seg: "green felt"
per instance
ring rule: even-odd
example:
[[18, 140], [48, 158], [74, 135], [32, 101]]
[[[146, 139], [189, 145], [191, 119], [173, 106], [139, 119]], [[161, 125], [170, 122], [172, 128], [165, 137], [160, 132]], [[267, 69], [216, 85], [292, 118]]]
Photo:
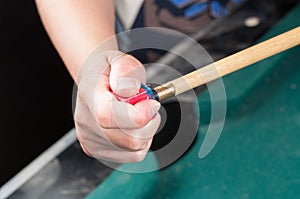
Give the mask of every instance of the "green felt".
[[[204, 122], [200, 124], [199, 137], [190, 150], [185, 156], [169, 167], [160, 171], [141, 174], [132, 174], [119, 171], [115, 171], [91, 193], [86, 197], [87, 199], [110, 198], [227, 198], [235, 199], [260, 198], [300, 198], [300, 57], [300, 47], [297, 47], [229, 76], [224, 79], [228, 100], [228, 112], [223, 132], [217, 144], [211, 153], [203, 159], [198, 159], [198, 153], [202, 140], [202, 133], [206, 130], [208, 125]], [[300, 24], [300, 3], [276, 26], [262, 38], [262, 40], [297, 26]], [[204, 105], [208, 106], [209, 93], [203, 93], [199, 98], [199, 106], [202, 114], [208, 112]], [[131, 167], [143, 167], [143, 165], [125, 164], [120, 167], [125, 170]], [[149, 162], [155, 163], [152, 157], [148, 157]]]
[[[227, 108], [229, 110], [228, 114], [230, 115], [232, 110], [235, 110], [235, 107], [240, 105], [248, 96], [249, 94], [253, 92], [262, 84], [269, 81], [269, 75], [271, 72], [278, 64], [274, 64], [281, 60], [281, 61], [285, 61], [282, 55], [277, 55], [257, 63], [222, 78], [224, 83], [226, 92]], [[300, 9], [298, 5], [274, 27], [269, 31], [261, 38], [257, 41], [260, 42], [266, 40], [300, 25]], [[210, 122], [211, 101], [209, 93], [205, 92], [199, 96], [199, 107], [201, 111], [201, 119], [202, 123], [206, 123]], [[216, 104], [218, 100], [214, 99]], [[290, 52], [284, 52], [285, 54]], [[223, 100], [223, 98], [220, 99]]]

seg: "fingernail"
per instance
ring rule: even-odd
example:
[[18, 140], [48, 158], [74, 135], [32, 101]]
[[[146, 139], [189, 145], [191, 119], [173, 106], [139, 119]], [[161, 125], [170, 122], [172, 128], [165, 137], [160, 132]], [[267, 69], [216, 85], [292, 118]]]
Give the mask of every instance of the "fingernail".
[[125, 97], [130, 96], [131, 96], [137, 92], [140, 87], [140, 82], [137, 80], [132, 78], [126, 77], [122, 77], [118, 80], [118, 84], [115, 92], [120, 95]]
[[156, 105], [158, 104], [154, 105], [150, 110], [150, 119], [151, 119], [155, 118], [160, 108], [160, 105]]

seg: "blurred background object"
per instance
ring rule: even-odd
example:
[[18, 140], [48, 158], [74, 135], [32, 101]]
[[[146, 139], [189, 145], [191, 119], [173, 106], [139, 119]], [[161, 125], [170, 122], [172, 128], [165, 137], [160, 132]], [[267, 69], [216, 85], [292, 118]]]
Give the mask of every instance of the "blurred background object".
[[1, 159], [0, 170], [0, 186], [50, 146], [69, 130], [73, 127], [71, 100], [73, 83], [68, 73], [46, 34], [39, 19], [35, 6], [34, 1], [1, 1], [0, 12], [0, 25], [1, 29], [0, 36], [0, 64], [1, 70], [0, 89], [1, 93], [0, 102], [0, 108], [1, 112], [0, 117], [0, 138], [1, 142], [0, 147], [0, 155]]

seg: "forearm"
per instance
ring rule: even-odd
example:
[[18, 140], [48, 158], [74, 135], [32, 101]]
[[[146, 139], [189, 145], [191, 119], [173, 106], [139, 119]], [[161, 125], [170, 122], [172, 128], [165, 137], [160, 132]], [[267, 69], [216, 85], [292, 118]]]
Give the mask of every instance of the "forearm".
[[111, 36], [115, 34], [114, 21], [114, 9], [113, 0], [36, 0], [36, 2], [41, 18], [48, 33], [54, 45], [58, 51], [73, 78], [76, 79], [78, 73], [80, 68], [91, 51], [100, 43]]

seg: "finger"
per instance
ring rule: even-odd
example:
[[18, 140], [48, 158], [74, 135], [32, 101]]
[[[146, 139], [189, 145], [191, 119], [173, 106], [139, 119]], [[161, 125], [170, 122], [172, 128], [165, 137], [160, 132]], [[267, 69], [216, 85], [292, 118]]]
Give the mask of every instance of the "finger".
[[146, 139], [147, 138], [143, 139], [135, 138], [124, 133], [118, 130], [110, 130], [110, 132], [105, 134], [109, 143], [115, 148], [119, 148], [117, 149], [122, 150], [130, 152], [137, 151], [141, 151], [145, 149], [147, 145], [146, 145], [149, 140], [149, 139], [153, 139], [152, 138]]
[[146, 147], [145, 143], [152, 138], [155, 134], [159, 126], [160, 120], [160, 115], [158, 114], [155, 118], [144, 127], [140, 129], [131, 130], [115, 129], [104, 129], [100, 128], [95, 132], [80, 126], [76, 126], [77, 136], [84, 149], [90, 145], [94, 145], [102, 148], [103, 149], [111, 148], [112, 147], [126, 150], [127, 151], [137, 151], [142, 150]]
[[139, 162], [143, 161], [148, 152], [152, 142], [152, 139], [151, 139], [147, 141], [146, 146], [143, 150], [139, 151], [130, 152], [128, 151], [116, 149], [101, 150], [101, 149], [93, 151], [92, 156], [98, 159], [112, 162], [119, 163], [138, 162]]
[[113, 101], [112, 105], [112, 116], [113, 122], [116, 126], [115, 127], [123, 129], [131, 129], [140, 128], [146, 126], [157, 114], [160, 108], [160, 103], [154, 100], [146, 100], [138, 103], [134, 105], [134, 106], [127, 103], [115, 101]]
[[124, 97], [129, 97], [135, 94], [139, 91], [141, 83], [145, 83], [146, 79], [146, 74], [144, 66], [135, 58], [132, 56], [127, 54], [123, 54], [123, 55], [116, 57], [112, 60], [108, 60], [111, 67], [110, 76], [110, 85], [113, 92], [118, 95]]
[[122, 132], [127, 135], [134, 138], [144, 139], [148, 139], [153, 137], [156, 133], [159, 126], [161, 122], [161, 118], [160, 114], [157, 114], [154, 119], [150, 121], [147, 125], [142, 128], [137, 130], [138, 129], [121, 129]]
[[106, 139], [113, 145], [121, 149], [123, 149], [127, 151], [138, 151], [143, 150], [146, 146], [146, 142], [151, 139], [152, 139], [156, 132], [159, 126], [160, 121], [160, 117], [159, 115], [154, 119], [146, 126], [142, 128], [133, 130], [107, 129], [103, 129], [103, 134], [105, 134]]
[[78, 139], [80, 145], [82, 149], [85, 154], [91, 157], [93, 157], [93, 155], [87, 150], [85, 146], [87, 145], [85, 144], [86, 142], [81, 136], [78, 131], [77, 129], [76, 131], [76, 135]]
[[120, 129], [129, 128], [140, 128], [144, 126], [153, 119], [153, 118], [157, 113], [160, 108], [160, 103], [154, 100], [148, 100], [142, 101], [134, 105], [123, 102], [118, 101], [108, 90], [103, 92], [96, 92], [95, 96], [94, 105], [94, 110], [95, 116], [99, 125], [103, 128], [122, 128]]

